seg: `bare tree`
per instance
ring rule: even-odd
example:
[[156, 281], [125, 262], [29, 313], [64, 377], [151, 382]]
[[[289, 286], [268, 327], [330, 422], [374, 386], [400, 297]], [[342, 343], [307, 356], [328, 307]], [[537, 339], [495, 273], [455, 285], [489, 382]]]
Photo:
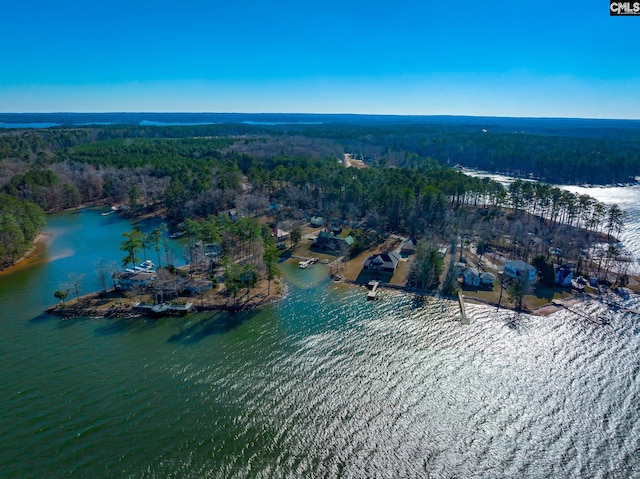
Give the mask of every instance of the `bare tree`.
[[99, 286], [104, 294], [108, 293], [107, 292], [107, 287], [108, 279], [113, 277], [113, 275], [118, 269], [118, 265], [113, 261], [106, 260], [102, 258], [95, 263], [95, 271]]
[[79, 294], [82, 289], [84, 282], [85, 274], [74, 273], [70, 273], [69, 276], [68, 289], [74, 292], [77, 300], [79, 299]]

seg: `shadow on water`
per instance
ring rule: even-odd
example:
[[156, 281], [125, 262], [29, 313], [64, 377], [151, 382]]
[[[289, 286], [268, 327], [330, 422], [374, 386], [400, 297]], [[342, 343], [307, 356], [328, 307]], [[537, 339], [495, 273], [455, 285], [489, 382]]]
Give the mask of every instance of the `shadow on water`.
[[237, 328], [257, 315], [259, 311], [252, 311], [248, 312], [221, 312], [186, 325], [182, 327], [180, 331], [169, 338], [167, 342], [186, 344], [194, 344], [210, 336], [225, 334]]
[[283, 263], [287, 261], [288, 259], [292, 258], [292, 250], [290, 249], [286, 249], [288, 250], [283, 251], [280, 255], [277, 262], [279, 263]]
[[133, 318], [125, 318], [109, 319], [107, 323], [96, 328], [94, 333], [99, 336], [107, 336], [131, 333], [142, 334], [155, 328], [155, 321], [145, 318], [135, 317]]
[[510, 315], [505, 319], [505, 323], [508, 328], [514, 331], [521, 332], [526, 332], [529, 328], [527, 324], [527, 315], [519, 311], [514, 314]]
[[42, 313], [37, 316], [30, 319], [28, 323], [37, 324], [41, 324], [48, 323], [54, 321], [59, 321], [63, 319], [62, 317], [48, 314], [46, 313]]
[[411, 301], [411, 309], [420, 309], [428, 307], [432, 305], [433, 300], [433, 296], [426, 296], [418, 294], [413, 294]]
[[36, 324], [40, 324], [57, 323], [60, 328], [68, 327], [88, 321], [91, 318], [83, 317], [66, 317], [60, 316], [53, 314], [42, 313], [37, 316], [29, 320], [29, 323]]

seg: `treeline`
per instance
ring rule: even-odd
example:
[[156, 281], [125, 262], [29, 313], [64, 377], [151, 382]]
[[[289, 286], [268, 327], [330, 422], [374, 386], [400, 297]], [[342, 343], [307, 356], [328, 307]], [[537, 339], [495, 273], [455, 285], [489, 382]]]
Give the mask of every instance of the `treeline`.
[[[579, 196], [542, 183], [516, 181], [508, 188], [486, 178], [473, 178], [442, 164], [442, 158], [425, 156], [411, 151], [438, 145], [437, 152], [452, 148], [456, 138], [486, 139], [491, 135], [460, 128], [449, 138], [438, 140], [437, 134], [450, 131], [450, 127], [411, 125], [375, 126], [365, 138], [363, 126], [308, 125], [270, 130], [280, 136], [244, 137], [135, 138], [142, 130], [154, 134], [169, 129], [174, 136], [186, 130], [147, 127], [54, 130], [0, 135], [6, 153], [0, 171], [0, 187], [4, 193], [23, 202], [34, 202], [47, 211], [76, 206], [82, 202], [100, 200], [122, 204], [131, 215], [162, 209], [167, 218], [176, 224], [188, 218], [207, 218], [229, 210], [239, 217], [273, 216], [275, 222], [320, 215], [332, 222], [354, 225], [381, 233], [394, 232], [425, 239], [433, 245], [458, 237], [478, 238], [483, 245], [503, 243], [497, 232], [510, 236], [514, 255], [525, 257], [534, 250], [528, 246], [526, 234], [538, 235], [543, 239], [534, 246], [541, 252], [552, 242], [571, 245], [570, 238], [563, 239], [550, 231], [559, 224], [614, 236], [622, 229], [625, 217], [587, 196]], [[317, 136], [335, 134], [346, 144], [357, 145], [361, 140], [371, 148], [384, 146], [389, 158], [374, 158], [365, 169], [345, 168], [334, 155], [324, 157], [288, 153], [290, 134], [295, 131], [296, 135]], [[503, 142], [482, 144], [503, 148], [498, 157], [506, 159], [513, 151], [517, 135], [506, 135]], [[263, 154], [249, 154], [238, 149], [239, 144], [258, 152], [263, 147]], [[210, 133], [223, 126], [210, 125], [199, 129]], [[456, 147], [462, 153], [465, 149], [465, 143]], [[269, 127], [261, 126], [257, 131], [268, 131]], [[111, 134], [119, 138], [100, 139]], [[275, 204], [276, 215], [268, 209]], [[432, 136], [425, 135], [426, 127]]]
[[429, 140], [403, 146], [425, 156], [430, 156], [446, 162], [493, 172], [500, 172], [519, 177], [529, 177], [557, 184], [608, 184], [633, 182], [640, 173], [640, 141], [615, 141], [592, 138], [580, 138], [536, 135], [520, 133], [478, 132], [461, 133], [446, 137], [434, 137]]
[[[346, 150], [363, 156], [387, 160], [397, 166], [407, 166], [408, 153], [414, 153], [421, 157], [432, 157], [442, 164], [453, 166], [457, 165], [524, 178], [533, 178], [555, 184], [610, 184], [634, 182], [636, 177], [640, 175], [640, 132], [636, 130], [614, 130], [602, 133], [589, 131], [560, 133], [529, 132], [488, 127], [422, 124], [418, 125], [382, 125], [369, 128], [366, 132], [352, 126], [339, 132], [327, 127], [331, 135], [338, 135]], [[325, 130], [317, 129], [312, 134], [324, 135]]]
[[378, 162], [376, 167], [361, 169], [345, 168], [334, 158], [320, 158], [280, 156], [256, 157], [229, 149], [237, 140], [226, 138], [152, 139], [129, 138], [103, 141], [58, 150], [55, 161], [48, 165], [32, 164], [25, 173], [12, 176], [3, 187], [4, 192], [23, 200], [33, 201], [46, 210], [75, 206], [81, 202], [101, 199], [129, 205], [131, 214], [137, 214], [146, 208], [165, 207], [168, 218], [177, 223], [187, 218], [203, 217], [236, 207], [244, 214], [254, 215], [275, 201], [287, 207], [293, 217], [301, 217], [312, 211], [340, 221], [362, 222], [379, 231], [395, 231], [420, 237], [427, 231], [439, 231], [446, 236], [451, 228], [450, 214], [464, 205], [482, 208], [510, 206], [516, 211], [523, 210], [555, 222], [596, 230], [602, 223], [604, 206], [586, 196], [580, 197], [546, 184], [517, 181], [507, 190], [497, 182], [467, 176], [432, 159], [409, 153], [403, 154], [403, 166], [398, 168]]
[[[77, 146], [105, 142], [100, 146], [109, 157], [109, 140], [133, 140], [128, 158], [135, 161], [135, 149], [144, 146], [134, 140], [147, 139], [161, 140], [176, 139], [176, 145], [164, 145], [169, 151], [188, 156], [190, 147], [200, 150], [205, 157], [217, 150], [228, 153], [232, 146], [242, 153], [243, 149], [252, 156], [260, 156], [260, 151], [269, 151], [269, 155], [315, 156], [319, 146], [325, 153], [347, 151], [382, 163], [400, 167], [410, 166], [411, 155], [432, 158], [441, 164], [452, 166], [459, 165], [526, 178], [533, 178], [556, 184], [608, 184], [633, 182], [640, 173], [640, 130], [619, 125], [609, 128], [545, 129], [543, 124], [519, 126], [515, 123], [492, 124], [492, 119], [487, 119], [486, 129], [476, 122], [466, 125], [433, 122], [415, 123], [373, 122], [369, 123], [329, 123], [317, 125], [251, 125], [238, 123], [180, 126], [115, 126], [60, 128], [23, 132], [9, 131], [0, 135], [0, 158], [18, 158], [42, 165], [52, 161], [67, 161], [78, 155], [87, 155], [86, 163], [98, 164], [99, 149], [90, 147], [84, 152]], [[117, 167], [118, 159], [112, 157], [106, 163]], [[192, 142], [208, 142], [206, 147], [194, 146]], [[123, 142], [114, 141], [116, 146], [121, 147]], [[77, 150], [67, 155], [68, 148]]]
[[10, 195], [0, 194], [0, 269], [10, 265], [23, 256], [26, 251], [30, 248], [34, 239], [45, 225], [45, 218], [42, 209], [32, 202], [18, 200]]

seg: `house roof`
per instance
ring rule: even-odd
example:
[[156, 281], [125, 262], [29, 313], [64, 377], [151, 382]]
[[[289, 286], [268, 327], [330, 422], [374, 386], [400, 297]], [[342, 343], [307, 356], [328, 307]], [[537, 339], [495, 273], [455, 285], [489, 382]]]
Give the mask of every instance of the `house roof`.
[[122, 279], [134, 281], [145, 281], [150, 280], [155, 278], [156, 274], [155, 272], [135, 271], [136, 272], [130, 271], [126, 271], [124, 272], [117, 272], [113, 274], [113, 278], [122, 280]]
[[535, 270], [535, 267], [521, 260], [514, 260], [510, 261], [506, 261], [505, 266], [509, 265], [511, 267], [517, 270], [524, 271]]
[[390, 252], [380, 253], [368, 256], [363, 263], [363, 266], [374, 266], [380, 268], [391, 269], [395, 269], [400, 259], [398, 255], [395, 251]]
[[310, 223], [315, 226], [320, 226], [324, 224], [326, 220], [323, 217], [319, 216], [314, 216], [310, 218]]
[[330, 232], [322, 231], [318, 233], [318, 239], [323, 238], [327, 240], [332, 240], [343, 241], [347, 243], [347, 245], [349, 245], [353, 244], [354, 240], [351, 236], [343, 237], [339, 237]]
[[472, 275], [480, 277], [480, 276], [477, 269], [472, 267], [467, 267], [464, 271], [463, 273], [465, 276]]
[[401, 246], [401, 249], [410, 250], [415, 250], [415, 244], [412, 239], [408, 239], [404, 241]]

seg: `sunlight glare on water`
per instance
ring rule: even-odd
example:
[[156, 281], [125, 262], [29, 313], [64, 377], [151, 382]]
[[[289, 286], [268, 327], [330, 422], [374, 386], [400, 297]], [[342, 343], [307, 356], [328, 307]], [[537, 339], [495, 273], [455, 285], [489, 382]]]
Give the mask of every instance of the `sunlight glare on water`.
[[[5, 312], [0, 318], [0, 380], [3, 385], [0, 413], [0, 475], [4, 478], [42, 477], [209, 478], [341, 478], [452, 477], [619, 478], [640, 477], [640, 317], [627, 309], [611, 310], [594, 300], [580, 303], [580, 315], [565, 311], [542, 318], [468, 303], [469, 326], [460, 325], [458, 303], [384, 291], [379, 301], [365, 301], [365, 290], [331, 283], [322, 264], [301, 271], [295, 264], [280, 264], [288, 279], [288, 298], [257, 312], [196, 314], [181, 318], [107, 320], [82, 318], [67, 320], [39, 315], [43, 307], [54, 300], [52, 292], [70, 268], [83, 268], [90, 277], [94, 251], [81, 247], [83, 227], [55, 237], [45, 253], [60, 259], [0, 278], [0, 296]], [[105, 250], [117, 246], [128, 222], [100, 223], [100, 218], [79, 216], [69, 220], [82, 222]], [[627, 308], [640, 308], [640, 301], [634, 296], [620, 300]], [[73, 257], [60, 254], [66, 247], [75, 250]], [[606, 317], [610, 324], [600, 325], [599, 317]]]

